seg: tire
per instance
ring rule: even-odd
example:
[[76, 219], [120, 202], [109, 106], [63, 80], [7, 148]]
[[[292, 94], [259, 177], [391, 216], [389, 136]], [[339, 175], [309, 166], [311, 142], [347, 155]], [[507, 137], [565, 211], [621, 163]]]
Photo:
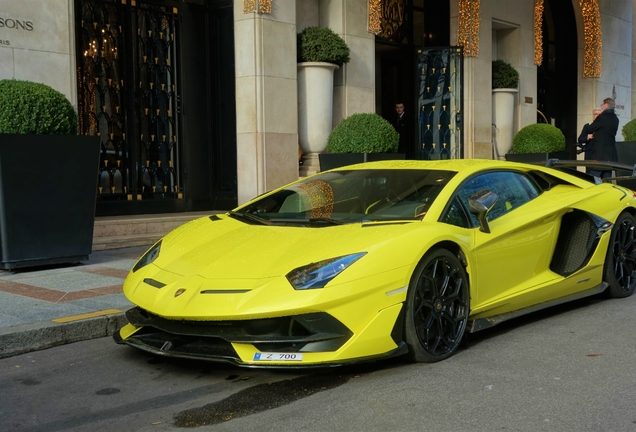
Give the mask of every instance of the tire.
[[607, 291], [608, 297], [619, 298], [627, 297], [633, 294], [636, 287], [636, 262], [635, 219], [630, 213], [624, 213], [620, 215], [612, 229], [608, 250], [605, 261], [604, 272], [604, 279], [609, 285]]
[[456, 256], [446, 249], [438, 249], [428, 252], [417, 266], [412, 278], [408, 291], [406, 303], [405, 337], [409, 350], [410, 360], [421, 362], [436, 362], [450, 357], [457, 349], [460, 344], [465, 331], [469, 312], [469, 293], [468, 278], [464, 268]]

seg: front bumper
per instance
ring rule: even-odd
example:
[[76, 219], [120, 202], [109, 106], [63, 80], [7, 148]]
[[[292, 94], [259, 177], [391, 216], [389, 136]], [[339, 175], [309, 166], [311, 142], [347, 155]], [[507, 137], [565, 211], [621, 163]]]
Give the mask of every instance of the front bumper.
[[[335, 353], [353, 339], [353, 332], [332, 316], [323, 312], [265, 319], [210, 321], [173, 320], [160, 317], [138, 307], [129, 310], [126, 315], [130, 323], [113, 335], [115, 341], [120, 344], [126, 344], [154, 354], [172, 357], [230, 363], [242, 366], [298, 368], [305, 367], [336, 366], [354, 361], [367, 361], [407, 353], [407, 346], [402, 342], [398, 342], [396, 348], [378, 355], [373, 355], [352, 359], [342, 359]], [[304, 357], [303, 361], [259, 362], [256, 357], [262, 353], [282, 353], [289, 357]]]

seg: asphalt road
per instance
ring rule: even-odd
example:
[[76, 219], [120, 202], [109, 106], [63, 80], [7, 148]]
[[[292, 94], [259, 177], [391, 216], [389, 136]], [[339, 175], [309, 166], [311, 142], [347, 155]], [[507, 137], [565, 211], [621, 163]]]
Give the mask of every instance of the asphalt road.
[[587, 299], [514, 320], [471, 336], [466, 346], [452, 358], [435, 364], [413, 364], [397, 360], [368, 365], [317, 371], [281, 371], [239, 368], [209, 363], [163, 359], [115, 343], [107, 337], [0, 360], [0, 431], [175, 431], [179, 430], [224, 431], [518, 431], [636, 431], [636, 337], [634, 325], [635, 296], [620, 300]]

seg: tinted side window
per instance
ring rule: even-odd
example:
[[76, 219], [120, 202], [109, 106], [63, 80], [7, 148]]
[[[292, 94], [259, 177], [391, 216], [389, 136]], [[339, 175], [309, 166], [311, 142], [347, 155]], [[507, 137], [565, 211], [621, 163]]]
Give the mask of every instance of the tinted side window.
[[[488, 214], [488, 221], [494, 220], [506, 214], [537, 197], [540, 193], [539, 188], [528, 178], [522, 174], [514, 172], [492, 172], [478, 175], [467, 182], [458, 190], [457, 196], [462, 205], [467, 209], [469, 208], [468, 203], [469, 198], [476, 193], [483, 190], [488, 190], [497, 194], [499, 198], [492, 209]], [[468, 212], [473, 227], [479, 226], [477, 219], [473, 214]]]
[[448, 207], [446, 211], [440, 220], [442, 222], [457, 226], [464, 228], [470, 228], [474, 227], [466, 209], [457, 196], [455, 196]]

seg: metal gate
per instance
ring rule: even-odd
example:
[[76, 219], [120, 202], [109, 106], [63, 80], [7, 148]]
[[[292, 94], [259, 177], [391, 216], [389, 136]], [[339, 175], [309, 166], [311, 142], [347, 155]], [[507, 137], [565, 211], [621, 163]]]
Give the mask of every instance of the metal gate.
[[179, 44], [179, 2], [171, 0], [145, 2], [132, 0], [76, 0], [77, 41], [78, 53], [77, 59], [78, 107], [81, 134], [101, 136], [101, 156], [98, 177], [98, 201], [133, 201], [154, 200], [173, 201], [167, 208], [175, 208], [174, 200], [183, 200], [180, 127]]
[[416, 56], [416, 91], [417, 98], [415, 106], [418, 107], [418, 121], [417, 130], [420, 146], [419, 152], [415, 154], [415, 159], [454, 159], [463, 157], [463, 141], [462, 124], [463, 102], [463, 56], [461, 47], [443, 47], [445, 48], [417, 49]]

